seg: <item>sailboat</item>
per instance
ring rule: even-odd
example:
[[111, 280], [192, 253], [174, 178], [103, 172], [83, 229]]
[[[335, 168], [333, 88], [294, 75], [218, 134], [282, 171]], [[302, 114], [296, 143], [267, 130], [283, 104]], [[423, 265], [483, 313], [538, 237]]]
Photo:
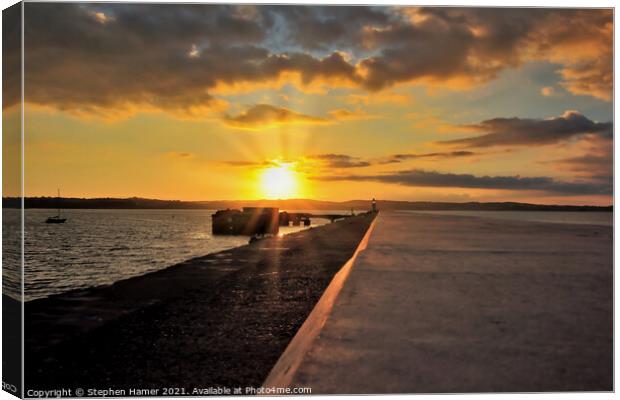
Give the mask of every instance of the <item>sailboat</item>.
[[59, 206], [57, 215], [56, 216], [48, 217], [45, 222], [45, 223], [52, 224], [64, 223], [66, 222], [66, 218], [62, 218], [61, 216], [60, 201], [60, 192], [58, 188], [58, 194], [57, 198], [58, 202], [58, 206]]

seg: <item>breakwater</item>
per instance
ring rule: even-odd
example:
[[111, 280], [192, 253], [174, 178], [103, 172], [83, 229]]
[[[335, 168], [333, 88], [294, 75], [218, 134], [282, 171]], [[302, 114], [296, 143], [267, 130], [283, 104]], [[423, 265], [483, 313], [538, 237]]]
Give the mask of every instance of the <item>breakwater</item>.
[[613, 227], [597, 225], [535, 222], [463, 216], [380, 212], [365, 249], [356, 259], [319, 335], [296, 353], [302, 355], [297, 366], [282, 356], [266, 386], [312, 387], [314, 395], [335, 394], [531, 392], [610, 391], [614, 390], [613, 269]]
[[351, 256], [373, 220], [374, 214], [362, 215], [293, 234], [261, 240], [249, 245], [192, 259], [166, 269], [118, 282], [110, 286], [75, 291], [25, 303], [26, 374], [25, 381], [26, 389], [39, 390], [66, 387], [112, 388], [116, 389], [182, 387], [190, 394], [193, 388], [216, 387], [259, 386], [308, 315], [335, 274]]

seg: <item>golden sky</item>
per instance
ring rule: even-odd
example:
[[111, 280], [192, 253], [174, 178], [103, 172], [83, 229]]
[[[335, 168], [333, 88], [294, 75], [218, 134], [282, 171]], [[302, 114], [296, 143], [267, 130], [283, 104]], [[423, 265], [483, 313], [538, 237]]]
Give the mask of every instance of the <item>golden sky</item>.
[[[54, 196], [58, 186], [66, 197], [138, 197], [191, 200], [291, 198], [342, 200], [375, 198], [420, 201], [513, 201], [572, 204], [610, 204], [612, 183], [612, 10], [280, 6], [26, 3], [25, 8], [25, 189], [28, 196]], [[18, 120], [18, 91], [5, 86], [4, 121], [12, 125]]]

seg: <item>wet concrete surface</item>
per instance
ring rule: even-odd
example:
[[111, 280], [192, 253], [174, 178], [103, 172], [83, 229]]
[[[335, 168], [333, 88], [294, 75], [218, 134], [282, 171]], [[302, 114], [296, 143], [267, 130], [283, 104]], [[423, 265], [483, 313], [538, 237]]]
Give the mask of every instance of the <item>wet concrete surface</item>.
[[373, 219], [373, 215], [364, 215], [289, 235], [262, 240], [246, 246], [193, 259], [167, 269], [119, 282], [111, 286], [75, 291], [26, 303], [25, 310], [26, 370], [25, 389], [84, 388], [182, 388], [190, 395], [193, 388], [259, 386], [308, 315], [334, 275], [352, 255]]

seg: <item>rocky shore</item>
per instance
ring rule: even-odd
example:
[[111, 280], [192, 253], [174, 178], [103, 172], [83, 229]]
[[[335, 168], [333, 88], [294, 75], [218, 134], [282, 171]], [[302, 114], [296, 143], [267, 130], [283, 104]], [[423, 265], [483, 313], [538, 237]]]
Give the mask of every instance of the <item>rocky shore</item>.
[[289, 235], [261, 240], [246, 246], [189, 260], [161, 271], [118, 282], [111, 286], [74, 291], [25, 304], [25, 382], [26, 390], [73, 388], [114, 390], [178, 388], [184, 393], [167, 393], [191, 395], [194, 389], [227, 388], [260, 386], [335, 274], [353, 254], [375, 215], [363, 215]]

